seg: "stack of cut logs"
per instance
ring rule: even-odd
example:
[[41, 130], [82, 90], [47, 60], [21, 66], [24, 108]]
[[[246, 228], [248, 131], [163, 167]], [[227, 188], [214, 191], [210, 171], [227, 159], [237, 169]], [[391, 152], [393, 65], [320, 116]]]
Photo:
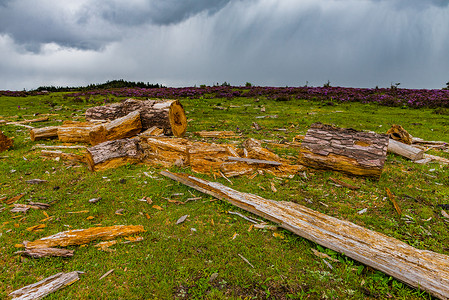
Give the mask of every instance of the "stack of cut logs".
[[[186, 133], [187, 123], [185, 112], [179, 101], [173, 100], [164, 101], [127, 99], [125, 102], [89, 108], [86, 112], [86, 122], [66, 122], [61, 126], [48, 127], [31, 130], [30, 134], [33, 141], [47, 138], [58, 137], [61, 142], [84, 142], [92, 145], [87, 151], [85, 160], [92, 171], [104, 170], [130, 163], [142, 163], [167, 167], [174, 166], [190, 166], [193, 171], [201, 173], [220, 175], [227, 177], [243, 175], [253, 176], [263, 171], [278, 176], [288, 176], [308, 167], [319, 169], [330, 169], [353, 175], [367, 176], [380, 178], [388, 151], [399, 154], [417, 162], [436, 158], [424, 154], [424, 150], [411, 145], [416, 139], [411, 137], [401, 126], [395, 125], [385, 134], [378, 134], [370, 132], [361, 132], [350, 128], [344, 129], [318, 123], [312, 124], [301, 143], [297, 164], [292, 164], [262, 146], [259, 141], [252, 139], [245, 140], [239, 148], [229, 144], [220, 144], [191, 141], [181, 137]], [[240, 137], [231, 132], [208, 132], [202, 131], [195, 134], [204, 137], [218, 137], [231, 138]]]

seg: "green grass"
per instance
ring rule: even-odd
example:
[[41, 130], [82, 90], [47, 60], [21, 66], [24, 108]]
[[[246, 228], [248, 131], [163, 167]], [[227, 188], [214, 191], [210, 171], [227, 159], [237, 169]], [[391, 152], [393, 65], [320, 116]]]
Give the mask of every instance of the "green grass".
[[[29, 200], [53, 204], [46, 212], [54, 219], [40, 223], [46, 217], [41, 210], [32, 210], [24, 215], [11, 213], [8, 208], [0, 212], [0, 298], [5, 298], [12, 291], [59, 272], [84, 271], [79, 282], [50, 295], [45, 299], [348, 299], [431, 299], [429, 295], [406, 285], [382, 273], [286, 231], [248, 230], [251, 224], [227, 211], [237, 211], [245, 215], [250, 214], [228, 204], [193, 190], [159, 175], [159, 169], [142, 165], [131, 165], [92, 174], [84, 165], [77, 167], [65, 161], [43, 160], [38, 149], [34, 151], [26, 128], [4, 124], [0, 129], [9, 137], [14, 137], [14, 148], [0, 154], [0, 198], [26, 193], [19, 203]], [[349, 177], [335, 172], [310, 170], [291, 179], [257, 175], [252, 181], [245, 177], [233, 178], [233, 188], [272, 199], [293, 201], [329, 215], [350, 221], [396, 238], [418, 248], [449, 254], [447, 223], [436, 204], [449, 204], [449, 172], [447, 166], [437, 164], [419, 165], [389, 153], [380, 181], [356, 177]], [[436, 114], [430, 109], [413, 110], [355, 103], [329, 106], [320, 103], [295, 100], [279, 102], [261, 99], [182, 99], [189, 121], [188, 133], [199, 130], [239, 130], [243, 136], [271, 140], [291, 140], [295, 135], [305, 134], [311, 123], [320, 122], [384, 133], [394, 123], [400, 124], [413, 135], [428, 140], [446, 140], [449, 135], [449, 116]], [[27, 259], [14, 254], [18, 249], [15, 245], [67, 230], [91, 227], [97, 225], [143, 225], [146, 231], [141, 242], [113, 245], [114, 252], [101, 252], [92, 245], [70, 247], [76, 254], [71, 258]], [[0, 97], [0, 116], [8, 120], [30, 119], [36, 114], [59, 114], [49, 121], [34, 126], [55, 125], [83, 114], [86, 108], [103, 102], [99, 97], [88, 103], [76, 103], [64, 98], [62, 92], [44, 96], [32, 96], [25, 98]], [[329, 176], [341, 179], [361, 187], [357, 192], [330, 184]], [[394, 193], [404, 215], [398, 216], [391, 202], [386, 199], [386, 186]], [[330, 262], [333, 270], [312, 253], [312, 248], [326, 253], [340, 262]], [[180, 205], [168, 202], [164, 197], [183, 201], [193, 196], [203, 198]], [[272, 148], [282, 156], [295, 156], [295, 150]], [[30, 232], [25, 229], [36, 224], [47, 224], [42, 232]], [[26, 184], [26, 179], [42, 178], [48, 182], [36, 185]], [[230, 185], [226, 180], [205, 175], [196, 176]], [[190, 215], [184, 223], [176, 225], [177, 219], [186, 214]], [[261, 131], [252, 130], [252, 121], [264, 127]], [[151, 197], [153, 204], [137, 201], [143, 197]], [[111, 269], [116, 270], [99, 282], [99, 277]], [[88, 200], [95, 197], [102, 197], [101, 201], [91, 205]], [[270, 182], [274, 182], [278, 192], [271, 192]], [[433, 151], [438, 155], [449, 158], [449, 153]], [[115, 215], [117, 209], [125, 209], [124, 215]], [[242, 260], [239, 254], [248, 259], [254, 268]], [[356, 213], [365, 208], [369, 209], [363, 214]], [[274, 115], [278, 118], [255, 118]], [[288, 132], [273, 130], [284, 127]], [[85, 210], [89, 213], [68, 214]], [[145, 176], [144, 172], [151, 173], [154, 178]], [[191, 172], [188, 168], [174, 171]], [[153, 205], [161, 206], [163, 210], [154, 209]], [[218, 111], [213, 106], [226, 107]], [[411, 216], [411, 221], [404, 219], [405, 215]], [[45, 144], [58, 144], [54, 140]], [[184, 193], [180, 196], [171, 196], [176, 193]], [[259, 111], [264, 105], [266, 112]]]

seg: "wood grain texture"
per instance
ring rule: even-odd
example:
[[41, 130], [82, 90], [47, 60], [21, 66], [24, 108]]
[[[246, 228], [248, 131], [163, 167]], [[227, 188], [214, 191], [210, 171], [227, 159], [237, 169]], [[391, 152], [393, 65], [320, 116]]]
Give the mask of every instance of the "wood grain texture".
[[413, 161], [423, 159], [425, 150], [423, 150], [409, 145], [393, 139], [389, 139], [388, 150], [388, 151], [405, 157], [408, 158]]
[[205, 180], [186, 174], [175, 174], [164, 170], [161, 174], [204, 193], [229, 202], [234, 205], [279, 224], [282, 227], [296, 234], [354, 259], [358, 261], [381, 271], [413, 287], [424, 290], [441, 299], [449, 299], [449, 256], [430, 251], [417, 249], [399, 240], [365, 228], [344, 220], [339, 219], [320, 213], [298, 204], [290, 202], [269, 200], [252, 194], [237, 191], [218, 183]]
[[386, 158], [388, 139], [387, 135], [357, 131], [353, 129], [344, 129], [318, 123], [311, 125], [302, 143], [302, 148], [300, 149], [299, 160], [303, 165], [318, 169], [330, 169], [354, 175], [380, 177]]
[[57, 138], [58, 136], [58, 127], [60, 126], [48, 126], [50, 127], [36, 128], [30, 130], [30, 135], [31, 141], [35, 141], [45, 139], [50, 139]]
[[92, 145], [96, 145], [106, 141], [109, 141], [118, 139], [129, 138], [137, 135], [141, 131], [142, 127], [139, 111], [135, 111], [130, 113], [123, 117], [118, 118], [108, 123], [95, 126], [90, 130], [89, 135], [90, 142]]

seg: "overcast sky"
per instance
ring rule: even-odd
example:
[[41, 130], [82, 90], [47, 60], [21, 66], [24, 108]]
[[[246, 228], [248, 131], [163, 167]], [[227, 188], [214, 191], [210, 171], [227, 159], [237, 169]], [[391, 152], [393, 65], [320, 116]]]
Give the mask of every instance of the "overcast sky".
[[443, 88], [449, 80], [449, 0], [76, 0], [0, 0], [0, 90], [34, 89], [40, 86], [77, 86], [117, 79], [158, 83], [175, 87], [228, 82], [233, 85], [243, 85], [247, 82], [264, 86], [320, 86], [329, 81], [332, 86], [363, 87], [388, 87], [393, 83], [401, 83], [400, 88]]

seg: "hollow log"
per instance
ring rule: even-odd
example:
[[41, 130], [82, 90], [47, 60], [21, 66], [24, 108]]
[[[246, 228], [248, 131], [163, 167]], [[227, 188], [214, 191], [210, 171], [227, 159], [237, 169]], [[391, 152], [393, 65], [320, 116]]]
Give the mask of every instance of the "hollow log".
[[20, 289], [14, 291], [9, 294], [10, 297], [14, 297], [10, 300], [40, 299], [54, 292], [79, 280], [79, 274], [84, 272], [74, 271], [73, 272], [65, 273], [61, 272], [33, 284], [28, 285]]
[[12, 147], [13, 143], [13, 139], [12, 138], [8, 138], [6, 135], [5, 136], [1, 130], [0, 131], [0, 152], [2, 152]]
[[119, 140], [107, 141], [89, 148], [87, 148], [86, 160], [91, 171], [98, 171], [121, 166], [130, 163], [136, 163], [140, 162], [143, 156], [143, 151], [137, 139], [117, 139]]
[[405, 157], [408, 158], [413, 161], [423, 159], [424, 155], [424, 150], [420, 149], [417, 148], [401, 142], [393, 139], [389, 139], [388, 150], [388, 151]]
[[58, 130], [59, 126], [48, 126], [50, 127], [36, 128], [30, 130], [30, 135], [31, 141], [33, 141], [45, 139], [49, 139], [58, 138]]
[[140, 233], [145, 231], [142, 225], [113, 225], [115, 226], [103, 227], [96, 227], [85, 229], [71, 230], [58, 233], [54, 235], [42, 238], [32, 242], [28, 242], [26, 245], [26, 249], [34, 249], [49, 248], [57, 246], [65, 247], [72, 245], [79, 245], [88, 243], [95, 240], [110, 240], [120, 236], [125, 236]]
[[132, 137], [136, 135], [141, 131], [142, 127], [139, 111], [134, 111], [121, 118], [118, 118], [108, 123], [95, 126], [90, 130], [89, 135], [90, 142], [93, 146], [101, 143], [107, 141]]
[[211, 182], [186, 174], [176, 174], [162, 170], [161, 174], [186, 185], [199, 191], [228, 202], [240, 208], [277, 223], [281, 227], [323, 246], [343, 254], [364, 264], [379, 270], [413, 287], [424, 290], [441, 299], [449, 299], [449, 256], [430, 251], [417, 249], [399, 240], [365, 228], [348, 221], [338, 219], [318, 212], [301, 205], [290, 202], [269, 200], [252, 194], [239, 192], [216, 182]]
[[124, 116], [134, 111], [140, 111], [140, 116], [143, 130], [156, 126], [163, 129], [165, 134], [169, 135], [172, 134], [177, 137], [181, 137], [185, 134], [187, 126], [187, 120], [184, 109], [180, 102], [177, 100], [167, 100], [162, 102], [155, 100], [144, 100], [128, 99], [121, 103], [116, 103], [111, 105], [94, 107], [87, 109], [85, 115], [87, 120], [114, 120]]
[[311, 125], [303, 141], [300, 149], [299, 160], [303, 165], [318, 169], [330, 169], [354, 175], [377, 177], [380, 176], [385, 162], [388, 144], [388, 135], [363, 132], [357, 131], [351, 128], [347, 129], [338, 128], [320, 123], [316, 123]]

